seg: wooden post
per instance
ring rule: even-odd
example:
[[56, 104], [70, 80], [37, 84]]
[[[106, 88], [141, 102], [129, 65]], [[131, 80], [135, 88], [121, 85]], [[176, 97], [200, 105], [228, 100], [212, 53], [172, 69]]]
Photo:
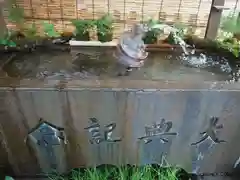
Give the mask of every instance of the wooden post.
[[215, 8], [218, 7], [224, 7], [225, 1], [226, 0], [212, 0], [212, 4], [211, 6], [210, 13], [206, 30], [205, 37], [205, 38], [214, 40], [216, 38], [218, 31], [218, 30], [220, 23], [222, 13], [222, 9], [224, 8]]

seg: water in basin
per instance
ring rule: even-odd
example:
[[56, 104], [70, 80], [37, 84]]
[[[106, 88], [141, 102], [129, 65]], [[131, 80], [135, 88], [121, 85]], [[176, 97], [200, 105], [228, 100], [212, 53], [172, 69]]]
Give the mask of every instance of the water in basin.
[[[145, 62], [144, 66], [138, 69], [133, 69], [132, 71], [125, 73], [126, 69], [117, 63], [117, 61], [110, 55], [98, 56], [80, 55], [74, 56], [67, 52], [48, 52], [38, 52], [27, 54], [18, 54], [13, 61], [4, 66], [3, 70], [11, 77], [17, 77], [29, 79], [64, 79], [68, 80], [73, 79], [96, 79], [117, 78], [143, 80], [178, 80], [187, 82], [190, 81], [223, 81], [230, 80], [230, 75], [231, 69], [226, 59], [216, 56], [207, 55], [206, 58], [204, 54], [197, 53], [191, 56], [185, 57], [178, 53], [168, 52], [151, 53]], [[200, 64], [194, 63], [204, 60], [206, 62]]]

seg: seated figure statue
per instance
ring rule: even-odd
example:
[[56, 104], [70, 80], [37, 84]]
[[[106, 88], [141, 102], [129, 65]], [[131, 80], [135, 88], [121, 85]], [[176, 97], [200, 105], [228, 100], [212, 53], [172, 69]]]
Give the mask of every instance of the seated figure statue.
[[128, 31], [123, 33], [120, 38], [118, 43], [116, 57], [119, 63], [123, 65], [127, 68], [131, 69], [132, 68], [137, 68], [142, 66], [144, 61], [143, 60], [147, 58], [148, 54], [145, 50], [145, 46], [143, 41], [142, 38], [145, 32], [143, 26], [139, 24], [135, 24], [130, 32]]

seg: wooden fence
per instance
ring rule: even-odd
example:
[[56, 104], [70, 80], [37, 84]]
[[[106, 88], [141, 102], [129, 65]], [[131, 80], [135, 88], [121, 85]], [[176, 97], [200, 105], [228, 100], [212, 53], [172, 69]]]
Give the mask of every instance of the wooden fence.
[[[72, 31], [74, 28], [71, 23], [71, 19], [95, 19], [101, 16], [105, 13], [111, 13], [113, 16], [115, 21], [114, 26], [114, 36], [118, 37], [124, 30], [129, 28], [132, 23], [137, 22], [145, 21], [150, 18], [157, 19], [170, 24], [177, 23], [181, 23], [191, 27], [196, 34], [200, 36], [204, 36], [211, 6], [211, 0], [199, 0], [195, 1], [187, 0], [161, 0], [159, 1], [147, 0], [75, 0], [16, 0], [17, 4], [24, 9], [25, 25], [27, 26], [35, 23], [37, 26], [40, 33], [42, 33], [42, 25], [43, 21], [48, 21], [54, 24], [57, 30], [62, 31]], [[7, 12], [5, 12], [5, 16], [7, 16]]]
[[[128, 81], [100, 81], [96, 82], [88, 81], [70, 81], [66, 83], [57, 81], [49, 81], [48, 83], [25, 80], [19, 81], [14, 80], [11, 85], [19, 88], [2, 87], [0, 93], [1, 97], [0, 130], [4, 145], [4, 149], [8, 155], [8, 159], [16, 174], [33, 174], [41, 172], [47, 172], [53, 167], [59, 171], [63, 172], [73, 167], [88, 166], [104, 163], [119, 164], [131, 163], [132, 164], [163, 163], [178, 164], [190, 172], [203, 172], [231, 171], [239, 156], [240, 145], [238, 141], [240, 137], [239, 131], [240, 123], [239, 119], [240, 115], [239, 108], [240, 104], [239, 85], [233, 84], [221, 84], [203, 83], [194, 84], [171, 82]], [[45, 154], [47, 146], [41, 146], [40, 140], [36, 140], [39, 135], [44, 136], [44, 132], [29, 136], [29, 134], [39, 123], [40, 118], [52, 124], [54, 128], [62, 128], [63, 141], [57, 145], [47, 144], [52, 147], [51, 153], [56, 158], [54, 160]], [[87, 128], [93, 123], [99, 123], [103, 133], [99, 142]], [[12, 82], [8, 79], [7, 83]], [[57, 136], [52, 134], [53, 138]]]
[[[221, 15], [224, 10], [230, 10], [238, 13], [240, 4], [238, 0], [200, 0], [196, 1], [186, 0], [161, 0], [159, 1], [147, 0], [72, 0], [14, 0], [19, 7], [24, 8], [24, 17], [25, 21], [24, 24], [26, 28], [34, 24], [36, 25], [40, 34], [44, 32], [42, 27], [44, 20], [54, 24], [56, 29], [61, 32], [64, 31], [73, 31], [74, 29], [70, 20], [77, 19], [96, 19], [106, 13], [111, 13], [114, 18], [114, 38], [118, 38], [121, 33], [126, 29], [129, 29], [133, 23], [145, 21], [151, 18], [157, 20], [170, 24], [182, 24], [191, 29], [192, 32], [201, 37], [205, 37], [213, 39], [216, 37], [220, 22]], [[4, 12], [4, 17], [9, 25], [8, 16], [8, 11], [7, 8]], [[9, 1], [5, 1], [5, 6]]]

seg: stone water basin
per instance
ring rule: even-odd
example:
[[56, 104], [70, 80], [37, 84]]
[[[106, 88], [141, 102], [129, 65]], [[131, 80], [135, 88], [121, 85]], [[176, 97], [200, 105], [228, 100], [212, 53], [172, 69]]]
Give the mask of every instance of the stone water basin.
[[[0, 119], [7, 119], [7, 121], [0, 121], [1, 130], [4, 134], [12, 156], [14, 172], [19, 175], [24, 174], [34, 174], [50, 171], [53, 164], [59, 172], [65, 172], [69, 169], [82, 166], [88, 166], [102, 164], [135, 164], [162, 163], [165, 158], [172, 165], [178, 165], [187, 171], [195, 173], [207, 172], [231, 172], [239, 158], [240, 146], [238, 142], [240, 137], [239, 130], [240, 124], [239, 117], [240, 95], [240, 83], [227, 83], [231, 78], [231, 69], [226, 59], [216, 56], [205, 56], [199, 53], [186, 58], [179, 52], [163, 52], [150, 54], [143, 67], [125, 73], [126, 69], [116, 62], [112, 55], [113, 50], [107, 53], [79, 52], [75, 53], [43, 50], [34, 52], [30, 54], [17, 54], [9, 61], [3, 65], [0, 82], [0, 100], [1, 108]], [[61, 145], [50, 151], [56, 156], [55, 160], [42, 156], [50, 149], [40, 149], [37, 143], [31, 143], [34, 151], [30, 151], [25, 142], [28, 133], [38, 125], [40, 118], [58, 127], [62, 127], [66, 135], [68, 148], [64, 148], [65, 141], [61, 141]], [[111, 139], [120, 138], [120, 142], [105, 141], [98, 145], [89, 143], [91, 136], [86, 129], [89, 125], [89, 118], [96, 118], [101, 126], [105, 127], [112, 123], [116, 124]], [[157, 132], [164, 130], [164, 137], [151, 135], [145, 130], [153, 128]], [[165, 129], [155, 129], [164, 125]], [[224, 140], [224, 142], [218, 143], [218, 140]], [[200, 134], [207, 130], [207, 134]], [[222, 129], [217, 129], [221, 125]], [[149, 143], [145, 142], [150, 139]]]
[[[188, 81], [225, 81], [231, 79], [230, 73], [231, 69], [226, 59], [217, 56], [205, 55], [198, 53], [188, 58], [183, 58], [179, 52], [158, 52], [151, 53], [145, 61], [144, 66], [126, 73], [126, 69], [113, 58], [111, 51], [106, 54], [90, 53], [78, 53], [72, 54], [68, 52], [49, 52], [45, 51], [43, 52], [34, 52], [30, 54], [18, 54], [8, 63], [4, 65], [3, 70], [9, 77], [17, 77], [23, 79], [54, 79], [58, 80], [63, 79], [67, 80], [74, 79], [104, 79], [113, 78], [135, 80], [162, 80], [169, 81], [173, 80]], [[202, 64], [199, 64], [202, 58], [207, 61]]]

